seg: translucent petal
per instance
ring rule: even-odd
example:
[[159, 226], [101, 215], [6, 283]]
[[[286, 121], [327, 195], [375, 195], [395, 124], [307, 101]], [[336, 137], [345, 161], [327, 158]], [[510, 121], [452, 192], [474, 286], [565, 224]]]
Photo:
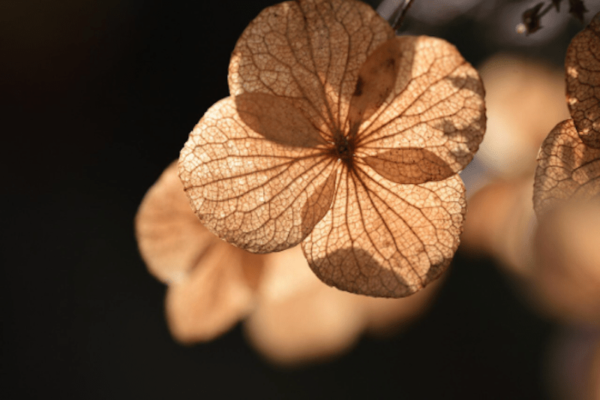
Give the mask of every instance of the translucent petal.
[[317, 276], [326, 283], [346, 291], [380, 297], [404, 297], [416, 292], [440, 275], [449, 264], [458, 245], [465, 209], [464, 186], [457, 174], [445, 180], [417, 185], [400, 185], [385, 179], [365, 165], [356, 169], [356, 173], [342, 171], [331, 210], [315, 228], [302, 245], [309, 264]]
[[248, 127], [239, 115], [233, 98], [225, 98], [210, 108], [193, 131], [181, 153], [179, 167], [181, 179], [195, 211], [203, 225], [221, 238], [239, 247], [253, 252], [262, 253], [284, 250], [300, 243], [329, 209], [333, 193], [335, 176], [331, 177], [334, 160], [324, 156], [322, 150], [284, 145], [273, 142]]
[[310, 120], [315, 127], [331, 135], [341, 123], [345, 122], [350, 98], [355, 89], [359, 69], [367, 57], [377, 46], [393, 36], [392, 28], [369, 5], [353, 0], [303, 0], [286, 2], [264, 9], [246, 29], [238, 41], [232, 55], [229, 71], [229, 84], [231, 96], [245, 93], [263, 93], [275, 95], [288, 100]]

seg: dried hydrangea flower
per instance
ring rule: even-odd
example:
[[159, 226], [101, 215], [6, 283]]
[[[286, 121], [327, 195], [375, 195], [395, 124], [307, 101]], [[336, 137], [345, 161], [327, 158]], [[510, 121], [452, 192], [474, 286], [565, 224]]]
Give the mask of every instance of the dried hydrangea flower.
[[326, 359], [340, 354], [354, 345], [363, 332], [379, 335], [394, 332], [421, 314], [432, 299], [439, 286], [436, 282], [417, 294], [406, 299], [383, 299], [360, 296], [340, 291], [325, 285], [312, 274], [299, 247], [272, 254], [253, 254], [234, 247], [216, 237], [201, 225], [191, 208], [177, 174], [177, 166], [174, 164], [167, 168], [143, 200], [136, 217], [136, 234], [140, 250], [150, 272], [168, 285], [165, 308], [170, 331], [177, 341], [187, 344], [212, 340], [242, 320], [249, 340], [265, 358], [275, 363], [289, 365]]
[[470, 162], [481, 141], [485, 128], [484, 91], [477, 72], [463, 59], [455, 47], [442, 40], [428, 37], [395, 37], [391, 27], [368, 6], [353, 0], [301, 0], [268, 7], [245, 29], [234, 50], [229, 69], [230, 96], [209, 109], [191, 134], [180, 156], [180, 176], [195, 211], [202, 223], [219, 237], [250, 252], [263, 253], [280, 251], [300, 244], [311, 268], [323, 282], [349, 292], [385, 297], [403, 297], [418, 291], [445, 271], [457, 247], [465, 213], [465, 191], [458, 173]]

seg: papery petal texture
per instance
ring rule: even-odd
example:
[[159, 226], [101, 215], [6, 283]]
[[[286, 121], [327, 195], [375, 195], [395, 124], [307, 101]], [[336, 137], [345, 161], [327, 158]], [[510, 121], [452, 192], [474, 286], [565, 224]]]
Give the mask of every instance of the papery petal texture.
[[317, 225], [302, 245], [309, 264], [317, 276], [326, 283], [346, 291], [380, 297], [405, 297], [417, 291], [439, 276], [448, 265], [458, 245], [465, 211], [465, 191], [461, 179], [456, 175], [444, 180], [416, 185], [402, 185], [392, 182], [369, 170], [369, 166], [362, 166], [356, 173], [342, 172], [330, 212]]
[[254, 131], [245, 123], [236, 109], [235, 98], [225, 98], [210, 108], [193, 131], [181, 153], [179, 165], [181, 179], [195, 211], [203, 225], [221, 238], [237, 246], [256, 253], [264, 253], [283, 250], [298, 244], [309, 234], [313, 227], [326, 213], [333, 197], [335, 177], [332, 173], [335, 161], [322, 155], [322, 150], [302, 147], [294, 147], [277, 143]]
[[390, 61], [397, 64], [398, 75], [393, 88], [387, 98], [376, 111], [359, 127], [357, 144], [359, 156], [371, 156], [397, 148], [424, 148], [438, 156], [455, 173], [460, 171], [471, 161], [483, 138], [486, 123], [483, 85], [475, 69], [464, 60], [456, 48], [444, 40], [428, 37], [396, 37], [383, 45], [389, 47]]
[[574, 38], [568, 48], [565, 60], [567, 91], [567, 101], [572, 118], [580, 137], [585, 144], [596, 149], [600, 149], [600, 12], [592, 20], [588, 26]]
[[549, 209], [554, 207], [563, 201], [573, 198], [584, 200], [600, 195], [600, 149], [595, 149], [588, 146], [583, 142], [576, 129], [573, 120], [567, 120], [558, 124], [551, 132], [543, 143], [538, 155], [538, 166], [536, 170], [534, 185], [534, 208], [539, 217]]
[[267, 93], [286, 99], [303, 113], [325, 136], [329, 135], [346, 120], [350, 97], [355, 89], [359, 69], [370, 53], [382, 43], [394, 35], [393, 30], [369, 5], [353, 0], [301, 0], [281, 3], [263, 10], [246, 29], [238, 41], [233, 53], [229, 69], [229, 81], [230, 93], [235, 96], [245, 93]]

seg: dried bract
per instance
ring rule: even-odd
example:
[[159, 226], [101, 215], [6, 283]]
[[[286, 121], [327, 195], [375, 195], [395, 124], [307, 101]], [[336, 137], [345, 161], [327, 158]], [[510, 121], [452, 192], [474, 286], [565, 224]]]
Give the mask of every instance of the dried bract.
[[580, 137], [586, 145], [598, 149], [600, 148], [600, 13], [598, 13], [587, 27], [574, 38], [568, 48], [565, 63], [567, 78], [567, 101], [571, 114]]
[[542, 304], [548, 312], [564, 320], [600, 326], [600, 201], [572, 200], [560, 207], [548, 211], [540, 221], [535, 237], [535, 252], [537, 260], [535, 267], [533, 285]]
[[538, 216], [550, 209], [569, 199], [576, 199], [585, 200], [600, 195], [600, 149], [594, 149], [585, 145], [579, 136], [572, 120], [567, 120], [558, 124], [552, 131], [543, 143], [538, 156], [538, 165], [535, 176], [534, 191], [534, 207]]
[[484, 91], [478, 74], [460, 55], [455, 47], [440, 39], [425, 37], [395, 37], [389, 25], [365, 4], [351, 0], [303, 0], [281, 4], [265, 9], [244, 31], [233, 52], [229, 70], [230, 95], [210, 108], [190, 135], [179, 159], [180, 176], [194, 209], [202, 223], [221, 238], [241, 248], [258, 253], [279, 251], [301, 244], [310, 266], [321, 280], [346, 291], [384, 297], [402, 297], [414, 293], [439, 276], [448, 265], [458, 245], [465, 211], [464, 187], [457, 173], [471, 161], [485, 131]]
[[167, 316], [173, 336], [183, 343], [210, 340], [229, 329], [250, 311], [257, 280], [263, 268], [264, 256], [251, 254], [235, 248], [220, 240], [203, 227], [190, 209], [189, 203], [177, 174], [177, 164], [173, 163], [148, 192], [142, 203], [136, 216], [136, 234], [140, 251], [151, 273], [164, 282], [169, 283], [166, 302]]

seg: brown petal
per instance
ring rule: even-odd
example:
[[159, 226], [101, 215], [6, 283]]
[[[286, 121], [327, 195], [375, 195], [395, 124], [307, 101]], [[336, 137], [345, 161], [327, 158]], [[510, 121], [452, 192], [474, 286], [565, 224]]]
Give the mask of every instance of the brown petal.
[[364, 319], [362, 301], [366, 298], [339, 291], [320, 282], [310, 270], [300, 248], [296, 247], [283, 252], [271, 254], [261, 288], [261, 295], [258, 307], [245, 322], [244, 326], [248, 339], [267, 359], [278, 364], [292, 365], [328, 359], [349, 349], [357, 340], [364, 327]]
[[141, 254], [150, 272], [158, 279], [166, 283], [178, 281], [186, 276], [188, 272], [196, 266], [199, 259], [207, 249], [220, 240], [202, 226], [195, 215], [184, 192], [183, 186], [178, 176], [177, 163], [173, 162], [163, 173], [156, 183], [151, 187], [141, 204], [135, 219], [136, 236]]
[[235, 97], [235, 102], [240, 118], [247, 126], [267, 139], [279, 144], [298, 147], [312, 148], [325, 142], [318, 132], [304, 116], [293, 106], [284, 99], [271, 95], [259, 93], [246, 93]]
[[[211, 107], [191, 134], [180, 156], [179, 170], [184, 187], [201, 222], [216, 235], [240, 248], [259, 253], [278, 251], [294, 246], [303, 240], [328, 207], [333, 192], [327, 183], [335, 161], [323, 155], [321, 150], [281, 145], [267, 139], [247, 126], [236, 111], [234, 98], [226, 98]], [[308, 211], [306, 207], [316, 207]]]
[[546, 212], [541, 219], [535, 237], [536, 266], [533, 278], [533, 289], [547, 312], [564, 320], [592, 325], [600, 326], [600, 202], [599, 201], [572, 200]]
[[176, 339], [183, 343], [189, 343], [211, 340], [228, 330], [249, 312], [254, 307], [255, 292], [248, 284], [244, 269], [255, 273], [262, 270], [264, 260], [269, 256], [249, 254], [217, 239], [218, 242], [211, 247], [188, 277], [170, 286], [167, 293], [166, 302], [166, 308], [167, 318], [171, 332]]
[[340, 177], [332, 209], [315, 227], [302, 246], [310, 266], [318, 277], [326, 283], [346, 291], [380, 297], [403, 297], [418, 291], [440, 275], [449, 264], [457, 247], [465, 210], [464, 186], [457, 174], [445, 180], [417, 185], [399, 185], [382, 177], [365, 165], [352, 174], [344, 170]]
[[567, 88], [567, 100], [571, 114], [580, 137], [586, 145], [595, 148], [600, 148], [600, 12], [592, 20], [588, 26], [574, 38], [568, 48], [565, 61]]
[[243, 93], [264, 93], [284, 97], [307, 117], [315, 127], [332, 134], [334, 127], [345, 121], [350, 98], [355, 89], [359, 69], [366, 58], [377, 46], [393, 36], [393, 32], [389, 24], [374, 12], [371, 7], [361, 2], [350, 0], [303, 0], [281, 3], [263, 10], [246, 29], [238, 41], [232, 55], [229, 71], [230, 95], [237, 96]]
[[538, 165], [535, 176], [534, 189], [534, 207], [538, 217], [562, 201], [572, 198], [585, 199], [600, 195], [600, 150], [587, 147], [578, 134], [572, 119], [558, 124], [547, 137], [542, 146], [538, 155]]
[[482, 139], [485, 131], [485, 120], [484, 89], [478, 74], [469, 63], [464, 60], [456, 48], [444, 40], [427, 37], [399, 37], [395, 38], [401, 50], [397, 53], [403, 55], [398, 60], [398, 76], [391, 94], [372, 117], [363, 123], [359, 129], [357, 145], [365, 155], [374, 155], [390, 149], [409, 147], [425, 148], [443, 159], [453, 171], [457, 172], [461, 170], [470, 162]]
[[403, 148], [391, 150], [374, 156], [364, 158], [365, 162], [378, 173], [384, 177], [396, 183], [405, 184], [416, 184], [445, 179], [455, 174], [445, 161], [435, 154], [425, 149], [413, 148]]
[[395, 85], [400, 65], [400, 60], [403, 56], [402, 51], [401, 42], [393, 38], [380, 45], [366, 60], [361, 66], [358, 77], [355, 90], [351, 99], [348, 117], [348, 130], [352, 136], [363, 121], [368, 119], [383, 103], [387, 98], [393, 89]]

